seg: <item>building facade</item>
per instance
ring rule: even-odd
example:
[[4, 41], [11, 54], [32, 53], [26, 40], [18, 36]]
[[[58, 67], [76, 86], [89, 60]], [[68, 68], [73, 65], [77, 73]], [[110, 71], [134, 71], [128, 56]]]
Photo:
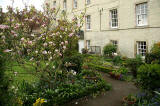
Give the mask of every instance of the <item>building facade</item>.
[[86, 16], [85, 19], [85, 23], [82, 29], [83, 31], [84, 29], [84, 46], [89, 48], [90, 47], [100, 47], [100, 51], [102, 52], [104, 46], [109, 43], [112, 43], [118, 47], [118, 51], [122, 56], [126, 56], [132, 58], [136, 56], [138, 54], [144, 56], [148, 52], [149, 52], [154, 43], [160, 41], [160, 0], [46, 0], [45, 2], [49, 3], [51, 6], [56, 7], [60, 7], [61, 9], [66, 11], [69, 18], [72, 19], [73, 15], [77, 15], [85, 11]]

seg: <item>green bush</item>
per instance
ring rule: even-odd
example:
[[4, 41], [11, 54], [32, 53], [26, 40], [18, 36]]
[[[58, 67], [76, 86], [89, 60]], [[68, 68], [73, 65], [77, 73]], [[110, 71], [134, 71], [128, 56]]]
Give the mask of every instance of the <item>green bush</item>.
[[134, 77], [138, 76], [137, 75], [137, 71], [139, 66], [143, 64], [143, 62], [141, 56], [137, 55], [136, 58], [128, 59], [126, 61], [127, 65], [130, 69]]
[[88, 49], [84, 48], [82, 50], [82, 54], [87, 54], [88, 53]]
[[117, 51], [117, 47], [115, 45], [111, 44], [106, 44], [108, 45], [104, 46], [103, 51], [104, 55], [107, 56], [112, 57], [112, 54], [116, 52]]
[[9, 102], [10, 98], [8, 88], [9, 90], [9, 82], [8, 78], [5, 74], [6, 59], [6, 56], [2, 55], [4, 54], [0, 52], [0, 106], [7, 105]]
[[[81, 71], [82, 66], [83, 62], [83, 55], [82, 55], [78, 53], [75, 54], [69, 57], [65, 57], [63, 61], [64, 66], [62, 66], [67, 68], [67, 70], [73, 70], [77, 72], [78, 73], [82, 72]], [[66, 65], [65, 67], [66, 63], [71, 63], [71, 65], [67, 66]]]
[[160, 79], [160, 65], [156, 64], [147, 64], [140, 66], [140, 68], [138, 69], [138, 73], [137, 78], [138, 84], [140, 84], [143, 89], [154, 90], [160, 88], [160, 81], [159, 83]]
[[116, 65], [121, 64], [122, 60], [120, 56], [115, 56], [113, 59], [113, 63]]
[[[74, 77], [77, 77], [75, 78], [74, 79], [74, 83], [67, 83], [61, 82], [56, 86], [52, 89], [49, 89], [47, 86], [46, 88], [39, 85], [35, 83], [36, 84], [30, 84], [24, 81], [21, 83], [19, 85], [16, 97], [21, 99], [23, 101], [23, 105], [25, 106], [32, 105], [35, 101], [36, 99], [41, 98], [42, 98], [48, 101], [44, 104], [47, 106], [52, 106], [56, 105], [61, 106], [73, 100], [81, 98], [85, 96], [89, 96], [102, 90], [110, 90], [112, 86], [105, 82], [100, 75], [96, 72], [95, 72], [88, 70], [83, 70], [81, 73]], [[83, 77], [87, 75], [93, 75], [97, 77], [97, 79], [86, 79]]]
[[114, 71], [115, 70], [111, 67], [106, 67], [99, 65], [97, 65], [90, 63], [88, 65], [90, 69], [101, 71], [107, 73], [112, 72], [110, 71]]
[[151, 64], [151, 63], [156, 61], [159, 65], [160, 63], [160, 42], [156, 43], [155, 43], [151, 50], [151, 52], [146, 54], [145, 62], [149, 64]]

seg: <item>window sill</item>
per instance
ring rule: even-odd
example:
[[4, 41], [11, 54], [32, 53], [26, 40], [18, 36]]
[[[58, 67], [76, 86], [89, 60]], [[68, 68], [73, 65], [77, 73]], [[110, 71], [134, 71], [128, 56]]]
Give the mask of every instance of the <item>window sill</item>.
[[150, 26], [148, 25], [139, 25], [135, 26], [135, 28], [146, 28]]
[[112, 31], [116, 30], [115, 31], [120, 29], [117, 27], [110, 27], [110, 30], [114, 30]]

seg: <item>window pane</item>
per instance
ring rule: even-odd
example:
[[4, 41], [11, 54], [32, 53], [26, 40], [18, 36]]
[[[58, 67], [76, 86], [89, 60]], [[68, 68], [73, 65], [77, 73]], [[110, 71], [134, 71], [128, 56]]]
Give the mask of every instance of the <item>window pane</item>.
[[110, 11], [111, 17], [111, 27], [117, 27], [118, 25], [118, 20], [117, 9], [112, 10]]
[[136, 5], [136, 9], [137, 21], [137, 25], [147, 25], [147, 3], [144, 3]]

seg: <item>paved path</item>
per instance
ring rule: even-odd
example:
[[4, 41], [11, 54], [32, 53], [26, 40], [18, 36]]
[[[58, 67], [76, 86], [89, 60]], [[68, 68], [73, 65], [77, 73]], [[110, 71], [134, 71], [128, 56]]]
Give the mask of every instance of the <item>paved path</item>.
[[91, 98], [86, 101], [87, 100], [83, 100], [76, 102], [73, 103], [66, 106], [122, 106], [122, 99], [123, 97], [128, 95], [130, 94], [134, 94], [138, 92], [138, 89], [132, 84], [134, 83], [128, 82], [123, 81], [115, 80], [111, 78], [106, 74], [101, 73], [104, 75], [102, 75], [105, 80], [110, 83], [111, 83], [112, 87], [112, 90], [111, 90], [106, 93], [104, 94], [106, 95], [101, 95], [95, 98]]

